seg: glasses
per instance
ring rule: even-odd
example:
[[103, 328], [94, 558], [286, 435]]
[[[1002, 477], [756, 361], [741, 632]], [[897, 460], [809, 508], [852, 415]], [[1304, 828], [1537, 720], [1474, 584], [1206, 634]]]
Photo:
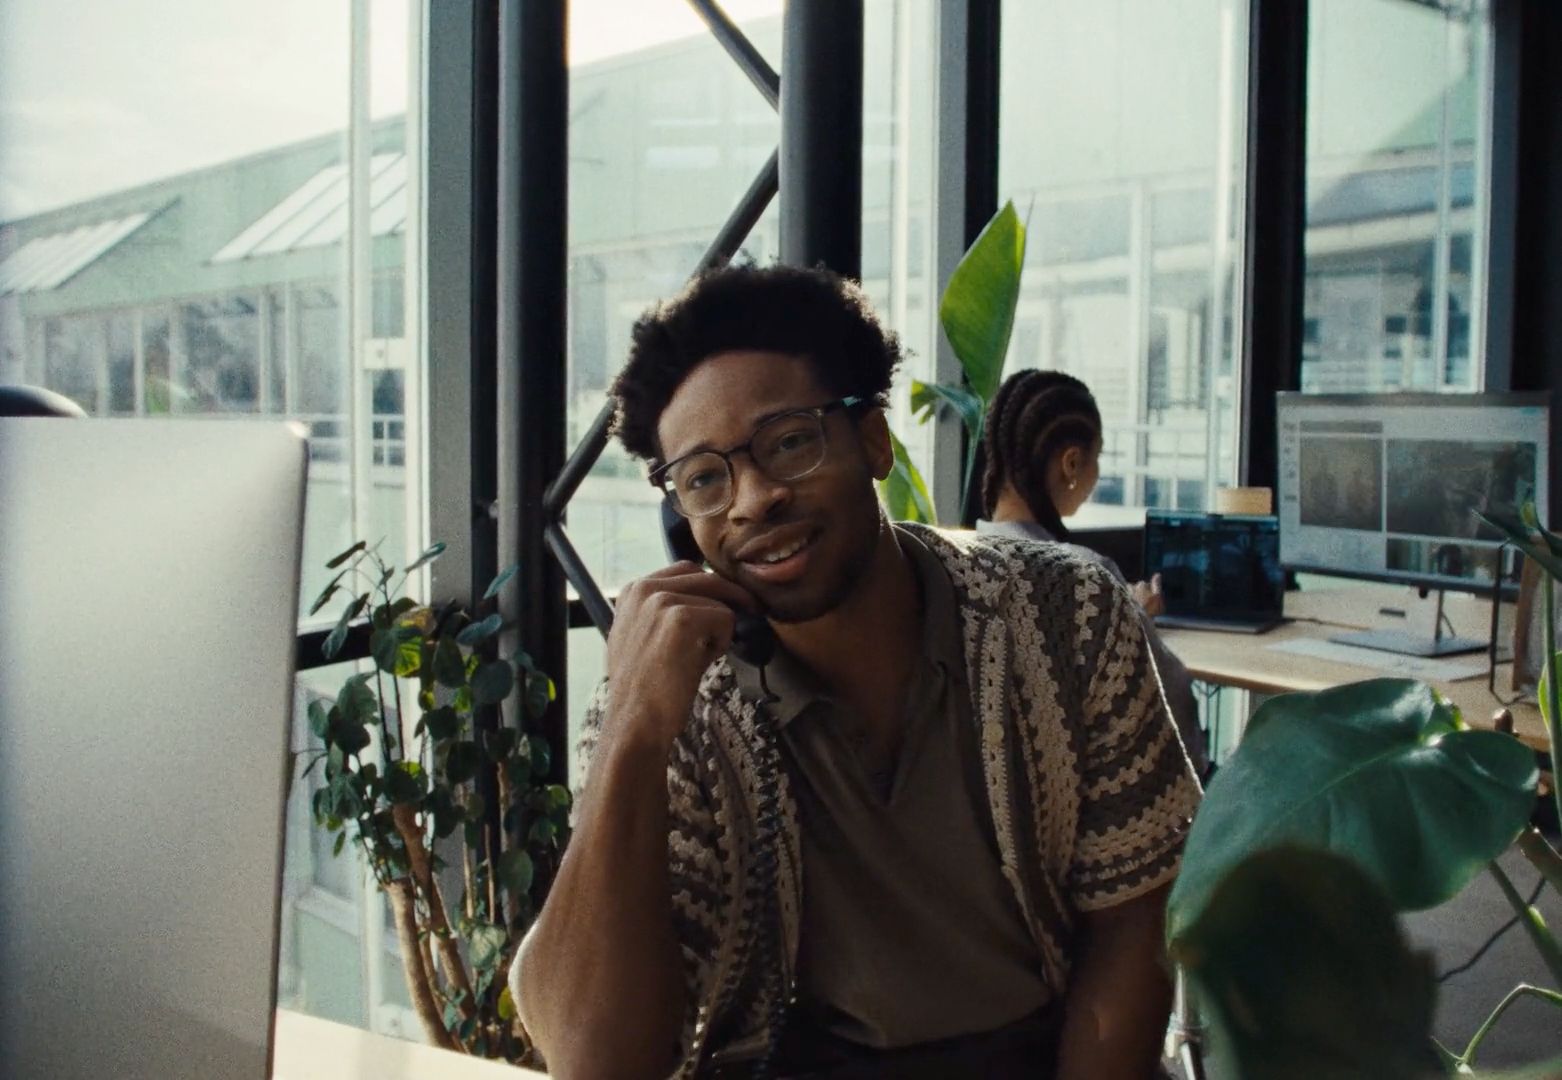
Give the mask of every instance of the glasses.
[[682, 456], [651, 471], [650, 482], [662, 490], [678, 513], [686, 517], [706, 517], [725, 511], [732, 502], [734, 485], [731, 458], [740, 453], [747, 453], [760, 472], [772, 481], [795, 481], [817, 470], [826, 460], [828, 448], [823, 418], [831, 412], [863, 403], [863, 397], [850, 396], [820, 406], [796, 410], [771, 418], [757, 427], [748, 442], [727, 451], [701, 450]]

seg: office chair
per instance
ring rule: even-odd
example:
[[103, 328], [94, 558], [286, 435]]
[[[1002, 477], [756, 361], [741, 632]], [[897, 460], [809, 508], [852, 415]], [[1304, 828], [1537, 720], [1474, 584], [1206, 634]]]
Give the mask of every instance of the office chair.
[[0, 417], [50, 417], [85, 418], [89, 415], [75, 402], [61, 394], [44, 388], [21, 384], [0, 384]]

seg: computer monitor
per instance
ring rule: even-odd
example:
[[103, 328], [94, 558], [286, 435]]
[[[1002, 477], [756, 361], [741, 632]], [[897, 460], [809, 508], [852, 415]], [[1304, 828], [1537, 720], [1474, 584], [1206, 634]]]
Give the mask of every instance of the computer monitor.
[[1143, 569], [1146, 576], [1159, 575], [1165, 612], [1155, 618], [1157, 625], [1179, 628], [1219, 629], [1260, 633], [1282, 622], [1285, 579], [1278, 557], [1277, 520], [1271, 515], [1227, 515], [1158, 509], [1145, 512]]
[[[1503, 576], [1498, 563], [1502, 535], [1479, 519], [1477, 511], [1512, 508], [1532, 500], [1544, 521], [1548, 517], [1549, 395], [1523, 393], [1338, 395], [1282, 393], [1277, 396], [1278, 470], [1277, 495], [1281, 561], [1288, 569], [1409, 584], [1426, 589], [1488, 593], [1500, 587]], [[1431, 639], [1385, 631], [1352, 635], [1351, 642], [1426, 656], [1484, 648], [1487, 643], [1474, 638], [1442, 638], [1440, 612]]]
[[0, 418], [0, 874], [0, 1074], [68, 1080], [102, 1077], [261, 1080], [268, 1075], [275, 998], [281, 864], [306, 463], [305, 440], [294, 426], [278, 422]]

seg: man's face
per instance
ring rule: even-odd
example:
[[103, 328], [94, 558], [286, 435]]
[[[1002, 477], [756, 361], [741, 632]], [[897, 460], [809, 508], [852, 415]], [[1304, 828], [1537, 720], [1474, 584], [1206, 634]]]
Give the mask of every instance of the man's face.
[[[783, 622], [803, 622], [819, 617], [841, 604], [867, 573], [883, 522], [873, 482], [888, 473], [892, 458], [882, 413], [872, 410], [860, 420], [840, 409], [823, 417], [827, 451], [823, 465], [807, 475], [791, 481], [773, 481], [758, 470], [747, 452], [733, 456], [732, 504], [718, 514], [690, 519], [695, 538], [713, 569], [751, 592], [770, 617]], [[758, 425], [779, 414], [828, 404], [832, 399], [803, 357], [756, 351], [737, 351], [714, 355], [698, 364], [679, 386], [659, 420], [657, 434], [664, 461], [670, 461], [696, 450], [726, 451], [748, 442]]]

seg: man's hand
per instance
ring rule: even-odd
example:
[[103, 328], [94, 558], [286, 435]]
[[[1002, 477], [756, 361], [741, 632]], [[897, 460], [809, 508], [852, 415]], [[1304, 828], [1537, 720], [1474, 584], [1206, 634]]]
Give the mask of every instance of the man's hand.
[[687, 561], [638, 579], [621, 591], [607, 649], [608, 703], [571, 839], [548, 899], [520, 951], [520, 1019], [547, 1060], [551, 1074], [560, 1078], [664, 1075], [676, 1065], [687, 1000], [679, 942], [675, 936], [668, 854], [668, 769], [676, 738], [686, 725], [702, 673], [730, 644], [736, 620], [734, 608], [754, 609], [755, 602], [743, 589]]
[[1130, 587], [1133, 597], [1146, 614], [1152, 617], [1164, 613], [1165, 608], [1163, 595], [1161, 589], [1161, 576], [1158, 572], [1147, 582], [1135, 582]]
[[631, 725], [668, 747], [685, 726], [703, 672], [732, 642], [737, 608], [754, 610], [755, 600], [742, 588], [689, 562], [680, 562], [631, 583], [620, 592], [607, 645], [607, 670], [615, 722]]

